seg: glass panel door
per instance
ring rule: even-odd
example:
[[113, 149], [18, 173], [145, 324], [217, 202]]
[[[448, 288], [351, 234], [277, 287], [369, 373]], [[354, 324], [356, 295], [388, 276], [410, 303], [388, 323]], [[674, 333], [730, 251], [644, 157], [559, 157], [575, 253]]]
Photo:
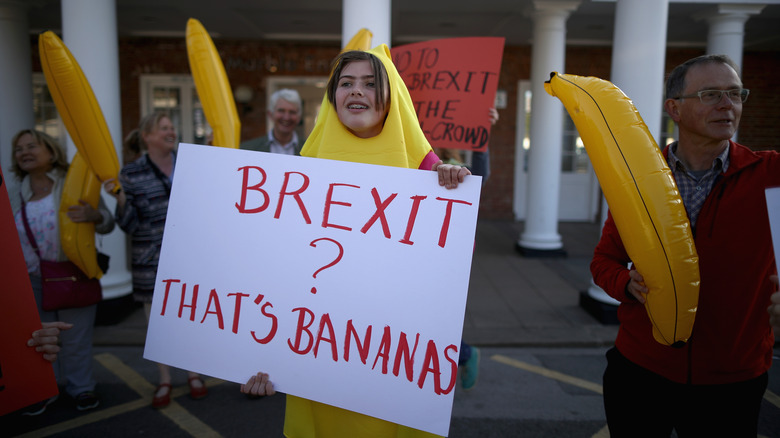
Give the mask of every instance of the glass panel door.
[[142, 117], [155, 111], [162, 111], [168, 113], [178, 133], [180, 142], [200, 144], [206, 144], [211, 138], [212, 129], [207, 122], [191, 76], [187, 75], [145, 75], [140, 78], [141, 88], [141, 113]]

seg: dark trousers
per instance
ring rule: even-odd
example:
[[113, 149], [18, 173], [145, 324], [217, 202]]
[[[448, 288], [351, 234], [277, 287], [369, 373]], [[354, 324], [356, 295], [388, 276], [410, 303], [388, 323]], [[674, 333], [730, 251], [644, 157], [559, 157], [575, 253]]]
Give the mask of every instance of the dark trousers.
[[482, 185], [484, 186], [490, 174], [490, 155], [489, 150], [486, 149], [485, 151], [475, 151], [472, 153], [471, 164], [471, 171], [474, 175], [478, 175], [482, 177]]
[[694, 385], [675, 383], [643, 368], [626, 359], [615, 347], [607, 352], [608, 365], [603, 378], [604, 404], [611, 438], [632, 437], [669, 437], [674, 428], [679, 438], [696, 437], [756, 437], [760, 406], [768, 381], [767, 372], [751, 380], [729, 384], [709, 385]]

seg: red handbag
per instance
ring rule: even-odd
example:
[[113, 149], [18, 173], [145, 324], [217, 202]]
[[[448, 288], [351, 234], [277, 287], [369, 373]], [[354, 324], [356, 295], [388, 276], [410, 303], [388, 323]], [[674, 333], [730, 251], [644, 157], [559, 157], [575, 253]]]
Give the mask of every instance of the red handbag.
[[42, 281], [42, 298], [41, 307], [46, 311], [84, 307], [98, 303], [102, 300], [102, 288], [98, 279], [89, 278], [71, 261], [59, 262], [41, 260], [39, 250], [27, 220], [26, 205], [22, 199], [22, 217], [29, 242], [39, 256]]
[[102, 288], [98, 279], [89, 278], [73, 263], [69, 261], [63, 262], [56, 262], [41, 260], [40, 265], [42, 280], [42, 309], [48, 311], [53, 310], [84, 307], [98, 303], [102, 300]]

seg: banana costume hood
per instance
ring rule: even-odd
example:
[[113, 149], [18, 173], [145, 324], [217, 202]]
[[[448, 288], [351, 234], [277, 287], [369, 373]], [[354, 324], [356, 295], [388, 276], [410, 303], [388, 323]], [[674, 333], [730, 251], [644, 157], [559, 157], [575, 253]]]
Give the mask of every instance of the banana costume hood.
[[367, 51], [379, 58], [387, 71], [389, 83], [389, 102], [388, 113], [381, 133], [374, 137], [363, 139], [352, 134], [341, 122], [334, 107], [325, 95], [316, 123], [301, 152], [302, 156], [332, 159], [337, 160], [417, 169], [425, 157], [432, 149], [419, 124], [410, 94], [392, 61], [390, 52], [387, 46], [383, 44]]

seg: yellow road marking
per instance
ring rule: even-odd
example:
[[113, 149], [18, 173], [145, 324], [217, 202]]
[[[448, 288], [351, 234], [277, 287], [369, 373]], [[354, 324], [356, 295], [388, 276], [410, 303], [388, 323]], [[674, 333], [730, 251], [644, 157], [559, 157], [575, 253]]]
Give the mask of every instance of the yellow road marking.
[[[118, 377], [129, 387], [139, 394], [141, 398], [124, 404], [97, 410], [88, 414], [43, 428], [35, 430], [19, 436], [25, 438], [49, 436], [108, 419], [115, 416], [139, 409], [151, 409], [151, 403], [155, 386], [150, 383], [137, 372], [109, 353], [102, 353], [94, 356], [98, 362]], [[198, 419], [176, 402], [175, 398], [189, 393], [188, 387], [174, 389], [171, 393], [171, 405], [158, 411], [167, 417], [192, 436], [198, 438], [221, 438], [220, 434]], [[209, 388], [225, 383], [221, 379], [209, 378], [204, 381]]]
[[[493, 355], [491, 359], [504, 364], [528, 371], [553, 379], [589, 390], [603, 395], [603, 390], [602, 386], [583, 379], [578, 378], [545, 368], [533, 365], [501, 355]], [[610, 434], [606, 425], [591, 438], [609, 438]]]
[[592, 436], [592, 438], [610, 438], [609, 430], [607, 425], [605, 425], [602, 429]]
[[599, 394], [603, 394], [602, 386], [583, 379], [578, 378], [552, 370], [530, 364], [500, 355], [494, 355], [490, 358], [496, 361], [521, 369], [539, 374], [543, 376], [557, 380], [595, 392]]
[[103, 353], [95, 355], [95, 359], [104, 367], [109, 370], [123, 381], [132, 389], [141, 396], [146, 396], [151, 400], [150, 394], [154, 391], [155, 386], [148, 382], [144, 377], [113, 355], [108, 353]]
[[779, 408], [780, 408], [780, 396], [779, 396], [768, 389], [765, 392], [764, 397], [768, 402]]
[[[171, 392], [171, 402], [169, 406], [158, 411], [173, 421], [181, 428], [194, 437], [199, 438], [217, 438], [222, 436], [206, 424], [190, 413], [174, 400], [175, 398], [189, 390], [186, 388], [177, 388], [177, 390]], [[151, 402], [152, 394], [155, 388], [152, 384], [147, 381], [137, 372], [109, 353], [103, 353], [95, 356], [95, 357], [103, 366], [110, 370], [130, 387], [143, 397], [147, 407]]]
[[[528, 371], [586, 389], [596, 392], [603, 395], [603, 390], [602, 386], [594, 383], [558, 372], [500, 355], [493, 355], [491, 359], [504, 364]], [[764, 399], [780, 409], [780, 396], [767, 389], [764, 395]], [[601, 430], [594, 434], [592, 438], [609, 438], [608, 426], [604, 426]], [[758, 438], [764, 438], [760, 434]]]
[[43, 437], [65, 432], [76, 428], [98, 422], [131, 411], [149, 406], [150, 401], [144, 399], [140, 399], [130, 402], [100, 410], [46, 427], [29, 432], [25, 434], [19, 435], [19, 438]]

